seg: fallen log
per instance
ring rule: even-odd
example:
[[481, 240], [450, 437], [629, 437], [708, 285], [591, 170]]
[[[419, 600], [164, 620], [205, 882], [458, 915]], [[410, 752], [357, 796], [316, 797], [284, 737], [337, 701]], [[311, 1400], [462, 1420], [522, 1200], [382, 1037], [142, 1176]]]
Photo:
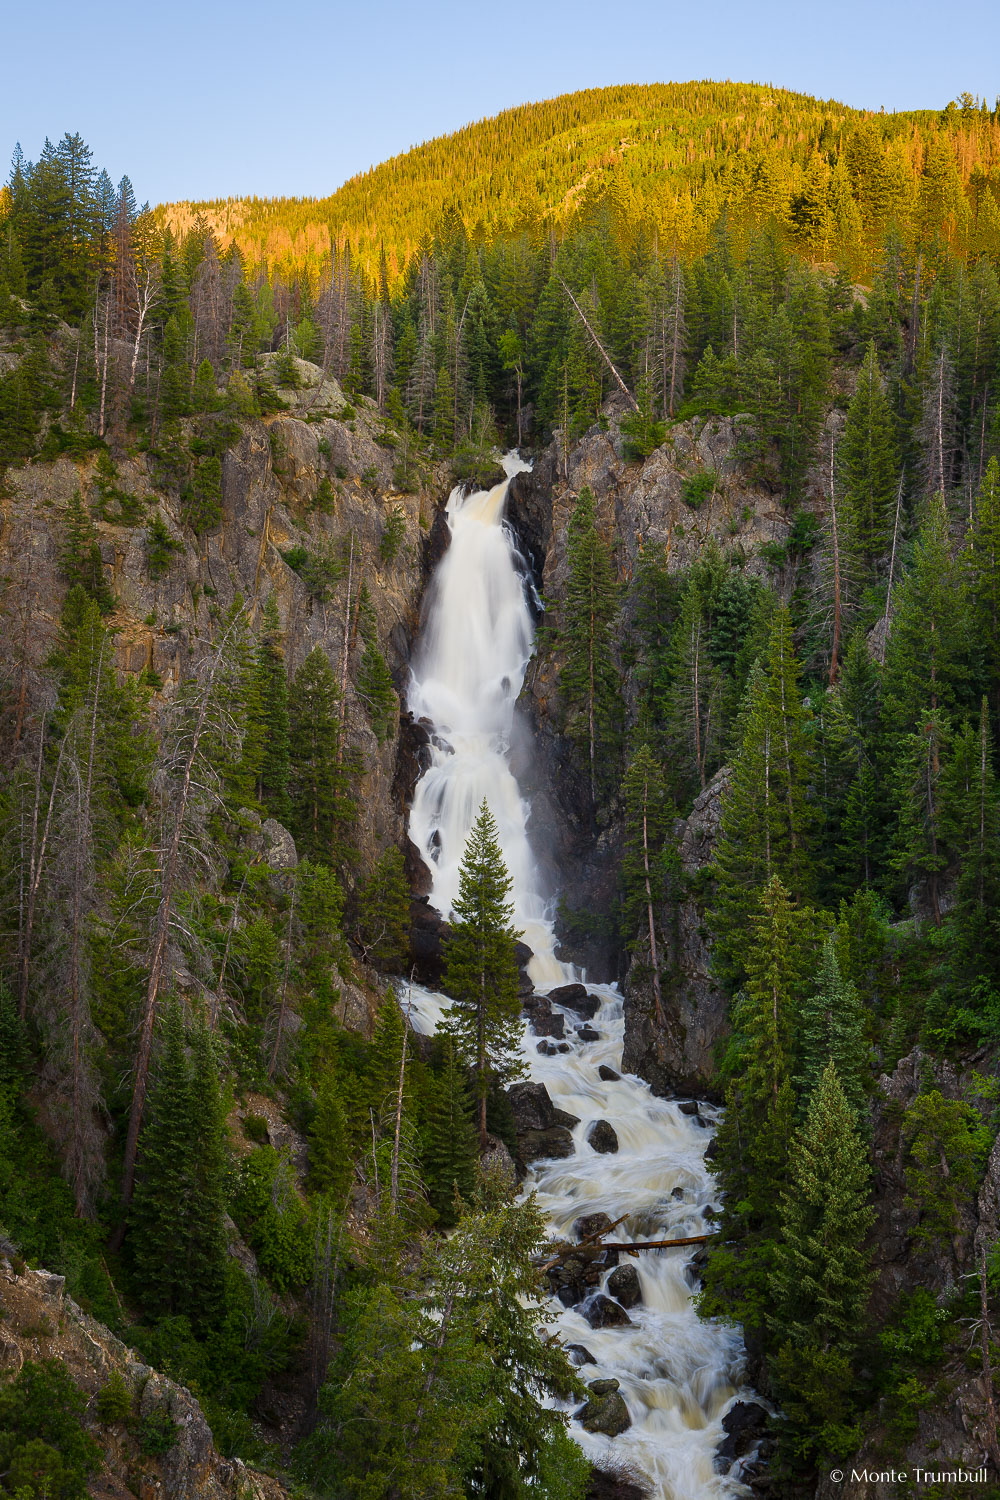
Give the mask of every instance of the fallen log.
[[643, 1242], [607, 1242], [605, 1248], [630, 1254], [635, 1252], [680, 1247], [707, 1243], [718, 1237], [714, 1234], [703, 1234], [694, 1236]]
[[[678, 1238], [673, 1238], [642, 1242], [609, 1242], [601, 1241], [601, 1248], [631, 1254], [638, 1252], [705, 1244], [717, 1238], [715, 1233]], [[537, 1268], [540, 1273], [544, 1273], [585, 1246], [600, 1240], [600, 1235], [592, 1235], [566, 1249], [542, 1264]], [[608, 1233], [624, 1220], [620, 1219], [602, 1233]]]
[[542, 1264], [537, 1268], [540, 1273], [544, 1273], [569, 1256], [577, 1252], [582, 1248], [600, 1241], [604, 1235], [616, 1228], [630, 1216], [626, 1213], [605, 1228], [585, 1237]]

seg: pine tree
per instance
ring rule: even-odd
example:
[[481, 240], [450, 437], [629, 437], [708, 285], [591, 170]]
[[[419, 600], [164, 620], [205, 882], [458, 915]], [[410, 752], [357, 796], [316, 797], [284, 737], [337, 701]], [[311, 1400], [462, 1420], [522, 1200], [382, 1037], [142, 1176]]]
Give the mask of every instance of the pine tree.
[[989, 682], [989, 690], [995, 725], [1000, 725], [1000, 465], [995, 457], [990, 460], [978, 491], [973, 520], [966, 536], [963, 558], [970, 610], [969, 627], [971, 637], [982, 655]]
[[896, 495], [898, 466], [893, 418], [881, 376], [874, 342], [869, 342], [859, 374], [855, 394], [850, 403], [837, 457], [840, 483], [853, 515], [860, 549], [869, 568], [887, 553], [891, 536]]
[[567, 531], [568, 580], [561, 610], [559, 642], [566, 655], [559, 687], [567, 710], [567, 730], [585, 750], [592, 804], [597, 805], [599, 792], [606, 788], [613, 773], [619, 736], [620, 684], [613, 654], [613, 627], [617, 603], [617, 585], [608, 548], [597, 530], [593, 494], [585, 486], [575, 503]]
[[399, 706], [391, 675], [378, 641], [376, 616], [366, 584], [362, 584], [358, 611], [360, 632], [363, 643], [363, 652], [356, 672], [355, 685], [359, 696], [365, 705], [374, 732], [380, 745], [394, 736], [398, 720]]
[[193, 1067], [186, 1054], [184, 1023], [176, 1001], [164, 1010], [162, 1048], [150, 1094], [147, 1118], [142, 1137], [135, 1193], [131, 1212], [129, 1242], [136, 1279], [146, 1311], [155, 1316], [185, 1314], [197, 1325], [210, 1325], [220, 1309], [226, 1249], [223, 1221], [225, 1210], [223, 1147], [224, 1122], [211, 1040], [205, 1032], [195, 1033]]
[[831, 1059], [823, 1071], [804, 1122], [794, 1138], [789, 1156], [787, 1185], [781, 1196], [781, 1228], [770, 1281], [769, 1331], [779, 1346], [774, 1364], [777, 1389], [793, 1429], [784, 1444], [799, 1456], [839, 1451], [857, 1383], [849, 1362], [862, 1339], [873, 1276], [865, 1240], [876, 1216], [869, 1202], [871, 1172], [856, 1119]]
[[116, 603], [114, 594], [105, 577], [100, 549], [93, 521], [83, 503], [78, 490], [68, 502], [64, 522], [64, 539], [61, 557], [62, 574], [70, 586], [79, 585], [94, 600], [104, 615], [112, 612]]
[[469, 1200], [475, 1181], [478, 1146], [467, 1082], [457, 1062], [453, 1042], [449, 1039], [444, 1042], [444, 1066], [437, 1080], [427, 1114], [422, 1162], [429, 1198], [441, 1228], [451, 1228], [456, 1221], [456, 1195], [463, 1200]]
[[829, 936], [824, 943], [815, 988], [803, 1003], [798, 1028], [798, 1075], [796, 1079], [802, 1105], [807, 1109], [828, 1063], [834, 1063], [847, 1103], [860, 1122], [864, 1118], [867, 1100], [868, 1068], [862, 1007], [855, 985], [841, 974], [834, 936]]
[[339, 693], [330, 663], [323, 649], [316, 646], [295, 673], [289, 696], [289, 793], [292, 811], [291, 828], [300, 852], [310, 859], [336, 864], [344, 857], [346, 837], [353, 819], [346, 772], [337, 755], [340, 742]]
[[621, 794], [624, 809], [625, 845], [620, 875], [621, 889], [621, 923], [624, 937], [633, 948], [643, 952], [648, 943], [657, 1024], [662, 1026], [664, 1018], [661, 990], [661, 954], [657, 931], [657, 916], [666, 896], [667, 840], [673, 809], [666, 790], [662, 769], [646, 745], [641, 745], [633, 757], [622, 783]]
[[811, 913], [795, 908], [779, 880], [772, 877], [751, 920], [746, 959], [747, 983], [732, 1005], [733, 1035], [727, 1060], [726, 1114], [719, 1128], [712, 1170], [718, 1177], [724, 1197], [721, 1231], [724, 1246], [713, 1253], [707, 1268], [703, 1309], [759, 1328], [763, 1325], [777, 1222], [777, 1191], [785, 1180], [788, 1149], [794, 1122], [795, 1099], [790, 1068], [794, 1018], [810, 953]]
[[317, 1091], [316, 1106], [308, 1137], [308, 1173], [310, 1186], [317, 1191], [330, 1194], [335, 1202], [341, 1202], [353, 1178], [353, 1166], [348, 1146], [346, 1119], [339, 1095], [337, 1075], [331, 1070], [324, 1074]]
[[452, 929], [445, 955], [444, 989], [452, 998], [447, 1025], [458, 1056], [475, 1073], [480, 1149], [487, 1149], [486, 1102], [491, 1082], [509, 1082], [524, 1070], [517, 1056], [520, 1035], [520, 1014], [515, 947], [520, 935], [512, 926], [511, 879], [504, 864], [496, 824], [485, 800], [468, 837], [460, 868], [459, 893], [453, 906]]
[[367, 960], [383, 972], [397, 973], [403, 970], [409, 949], [410, 913], [410, 891], [406, 877], [403, 855], [393, 846], [380, 855], [367, 879], [359, 887], [357, 898], [357, 935]]
[[808, 714], [799, 694], [799, 667], [795, 655], [788, 611], [780, 608], [773, 617], [766, 665], [757, 668], [750, 681], [737, 729], [738, 750], [723, 801], [719, 842], [716, 854], [718, 955], [736, 973], [740, 973], [745, 918], [763, 887], [776, 876], [795, 899], [809, 896], [812, 877], [809, 842], [813, 815], [806, 797], [812, 771], [806, 734]]
[[915, 544], [912, 569], [896, 590], [885, 663], [885, 693], [887, 712], [893, 728], [900, 734], [914, 731], [925, 712], [953, 711], [962, 698], [967, 672], [968, 617], [965, 579], [951, 552], [948, 517], [943, 496], [930, 501]]
[[670, 738], [687, 768], [683, 781], [692, 787], [705, 788], [710, 767], [716, 764], [722, 732], [722, 677], [713, 663], [711, 649], [711, 626], [706, 598], [696, 576], [690, 576], [680, 600], [680, 614], [672, 635], [670, 652], [671, 680], [667, 705]]
[[243, 768], [256, 800], [272, 816], [283, 822], [290, 814], [288, 791], [289, 771], [289, 731], [288, 686], [277, 608], [272, 594], [265, 605], [262, 629], [249, 675], [246, 726], [243, 738]]

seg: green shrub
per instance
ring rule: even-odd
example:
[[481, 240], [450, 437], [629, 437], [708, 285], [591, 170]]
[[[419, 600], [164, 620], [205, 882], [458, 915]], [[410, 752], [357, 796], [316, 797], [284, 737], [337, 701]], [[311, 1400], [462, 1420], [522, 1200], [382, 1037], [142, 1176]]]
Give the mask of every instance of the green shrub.
[[395, 506], [386, 518], [380, 542], [379, 554], [381, 562], [392, 563], [397, 558], [405, 536], [406, 524], [404, 515], [400, 506]]
[[166, 524], [158, 513], [153, 519], [146, 532], [146, 553], [147, 571], [151, 580], [159, 579], [168, 571], [174, 554], [182, 550], [182, 544], [172, 537]]
[[0, 1470], [6, 1486], [21, 1500], [22, 1495], [36, 1500], [83, 1500], [87, 1493], [86, 1477], [98, 1466], [101, 1451], [82, 1426], [85, 1399], [59, 1361], [52, 1359], [39, 1363], [27, 1361], [13, 1381], [0, 1389]]
[[719, 477], [714, 470], [703, 470], [687, 478], [682, 485], [681, 498], [683, 503], [693, 510], [699, 510], [706, 500], [713, 495], [719, 487]]
[[157, 1408], [140, 1419], [136, 1425], [136, 1433], [142, 1457], [163, 1457], [175, 1444], [179, 1434], [179, 1427], [166, 1408]]
[[96, 1399], [96, 1407], [99, 1418], [104, 1423], [110, 1425], [126, 1421], [131, 1414], [132, 1398], [128, 1387], [120, 1371], [113, 1369], [107, 1383], [98, 1393]]

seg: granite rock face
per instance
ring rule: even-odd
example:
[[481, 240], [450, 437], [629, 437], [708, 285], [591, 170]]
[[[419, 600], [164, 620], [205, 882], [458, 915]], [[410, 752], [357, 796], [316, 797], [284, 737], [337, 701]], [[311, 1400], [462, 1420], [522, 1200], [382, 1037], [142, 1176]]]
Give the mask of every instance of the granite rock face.
[[[202, 1408], [189, 1390], [147, 1366], [137, 1354], [64, 1294], [64, 1278], [0, 1256], [0, 1297], [5, 1315], [0, 1326], [0, 1376], [14, 1376], [26, 1361], [57, 1359], [89, 1401], [84, 1421], [103, 1453], [103, 1469], [94, 1479], [89, 1492], [106, 1500], [190, 1500], [194, 1495], [209, 1500], [242, 1500], [249, 1494], [260, 1500], [287, 1500], [287, 1491], [275, 1479], [247, 1468], [240, 1460], [227, 1460], [217, 1452]], [[139, 1419], [169, 1419], [176, 1434], [172, 1446], [160, 1456], [143, 1456], [138, 1438], [122, 1423], [107, 1425], [99, 1421], [92, 1400], [115, 1373], [121, 1376], [132, 1397], [133, 1414]]]
[[681, 1094], [714, 1095], [716, 1091], [716, 1046], [728, 1031], [726, 998], [712, 975], [710, 946], [701, 902], [691, 889], [692, 881], [712, 861], [718, 836], [722, 801], [730, 772], [723, 767], [699, 795], [690, 814], [680, 827], [678, 845], [681, 867], [689, 889], [674, 913], [662, 913], [660, 925], [664, 943], [662, 994], [666, 1021], [662, 1029], [656, 1024], [647, 946], [639, 945], [625, 979], [625, 1026], [624, 1069], [645, 1078], [659, 1095]]

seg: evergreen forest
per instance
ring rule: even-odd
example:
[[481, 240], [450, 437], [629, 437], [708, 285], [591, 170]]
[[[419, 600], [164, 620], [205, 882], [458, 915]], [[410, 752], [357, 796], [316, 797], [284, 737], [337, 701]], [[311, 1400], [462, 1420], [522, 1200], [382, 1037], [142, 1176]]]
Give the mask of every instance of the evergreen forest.
[[[588, 1391], [551, 1328], [545, 1219], [517, 1190], [521, 998], [510, 876], [490, 807], [477, 811], [438, 968], [426, 970], [419, 883], [404, 829], [416, 742], [406, 707], [407, 663], [452, 484], [493, 485], [503, 449], [531, 454], [545, 528], [519, 499], [510, 516], [540, 595], [538, 642], [522, 705], [586, 880], [566, 869], [558, 925], [565, 954], [594, 952], [625, 987], [627, 1050], [657, 1090], [725, 1105], [710, 1152], [721, 1205], [698, 1276], [699, 1314], [744, 1329], [750, 1383], [774, 1408], [765, 1442], [768, 1493], [805, 1499], [833, 1464], [886, 1466], [935, 1430], [970, 1433], [988, 1482], [922, 1493], [1000, 1495], [996, 1416], [1000, 1302], [1000, 117], [984, 100], [887, 117], [759, 87], [708, 83], [592, 91], [512, 111], [375, 168], [324, 200], [158, 206], [98, 169], [79, 134], [15, 156], [0, 202], [0, 1245], [13, 1279], [44, 1267], [75, 1303], [201, 1404], [218, 1456], [247, 1463], [289, 1495], [360, 1500], [641, 1498], [640, 1479], [593, 1469], [567, 1423]], [[132, 1480], [167, 1463], [180, 1429], [115, 1372], [81, 1395], [51, 1331], [0, 1385], [0, 1494], [21, 1500], [84, 1496], [115, 1442], [129, 1446]], [[694, 927], [722, 1011], [697, 1077], [665, 1074]], [[406, 986], [414, 971], [448, 996], [444, 1025], [432, 1040], [411, 1028]], [[710, 855], [693, 864], [683, 831], [715, 809]]]

